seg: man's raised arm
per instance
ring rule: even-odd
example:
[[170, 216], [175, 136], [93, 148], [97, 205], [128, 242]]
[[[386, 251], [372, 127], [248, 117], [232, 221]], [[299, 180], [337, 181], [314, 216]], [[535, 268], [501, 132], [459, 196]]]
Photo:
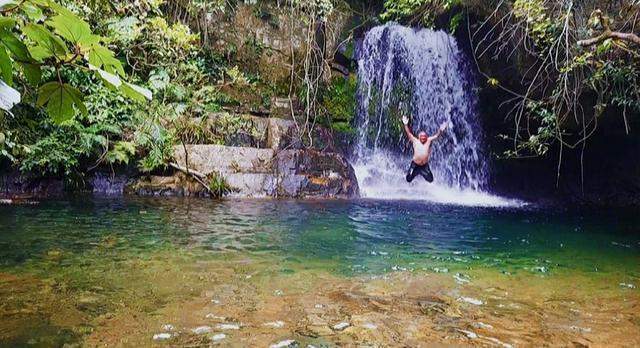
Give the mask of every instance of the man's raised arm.
[[434, 136], [429, 137], [429, 140], [433, 141], [438, 139], [441, 135], [446, 129], [448, 125], [448, 122], [446, 122], [442, 124], [437, 132]]
[[411, 140], [415, 139], [415, 137], [412, 133], [411, 130], [408, 125], [409, 121], [409, 118], [406, 116], [402, 116], [402, 121], [404, 126], [404, 130], [408, 138]]

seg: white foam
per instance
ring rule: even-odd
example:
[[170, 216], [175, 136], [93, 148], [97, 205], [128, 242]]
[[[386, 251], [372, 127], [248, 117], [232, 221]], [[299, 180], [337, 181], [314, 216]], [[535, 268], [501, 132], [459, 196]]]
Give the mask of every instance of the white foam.
[[[468, 188], [459, 188], [449, 187], [439, 181], [436, 173], [434, 183], [428, 183], [420, 176], [416, 177], [413, 182], [409, 183], [405, 180], [406, 173], [391, 161], [380, 158], [373, 158], [369, 163], [354, 163], [354, 170], [360, 186], [361, 197], [370, 199], [391, 200], [410, 200], [466, 206], [489, 207], [521, 207], [527, 204], [523, 201], [501, 197], [485, 192]], [[375, 157], [386, 157], [385, 153], [378, 153]]]

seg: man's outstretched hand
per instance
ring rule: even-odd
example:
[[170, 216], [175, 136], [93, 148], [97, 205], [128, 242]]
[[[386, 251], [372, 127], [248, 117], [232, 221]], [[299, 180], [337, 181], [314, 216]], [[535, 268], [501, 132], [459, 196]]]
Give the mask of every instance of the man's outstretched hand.
[[409, 121], [409, 118], [405, 115], [402, 116], [402, 121], [404, 125], [408, 125]]
[[440, 129], [439, 127], [440, 132], [444, 132], [448, 126], [448, 123], [450, 122], [443, 122], [445, 123], [441, 124]]

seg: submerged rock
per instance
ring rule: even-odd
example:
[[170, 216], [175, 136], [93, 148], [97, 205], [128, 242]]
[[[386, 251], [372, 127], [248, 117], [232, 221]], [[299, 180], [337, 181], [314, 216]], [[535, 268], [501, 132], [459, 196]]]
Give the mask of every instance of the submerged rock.
[[191, 331], [196, 334], [203, 334], [208, 333], [212, 331], [212, 328], [208, 326], [202, 326], [192, 329]]
[[222, 316], [218, 316], [211, 313], [208, 313], [205, 317], [206, 319], [210, 319], [222, 321], [226, 320], [226, 317]]
[[470, 280], [468, 276], [461, 273], [456, 273], [453, 277], [456, 282], [457, 283], [462, 285], [463, 284], [470, 283]]
[[363, 328], [371, 330], [376, 330], [377, 328], [377, 326], [375, 324], [371, 323], [364, 323], [362, 326]]
[[459, 300], [457, 301], [469, 303], [475, 305], [483, 305], [484, 303], [484, 302], [478, 299], [467, 297], [461, 297], [457, 299]]
[[216, 328], [220, 330], [238, 330], [240, 329], [240, 325], [239, 324], [229, 323], [223, 323], [225, 324], [220, 324], [216, 325]]
[[268, 322], [263, 324], [263, 326], [265, 326], [275, 328], [283, 328], [285, 325], [286, 324], [282, 321], [274, 321], [272, 322]]
[[342, 331], [351, 326], [351, 324], [347, 322], [341, 322], [332, 326], [332, 329], [338, 331]]
[[220, 334], [215, 334], [210, 337], [211, 340], [215, 342], [218, 341], [222, 340], [226, 338], [226, 334], [222, 333], [218, 333]]
[[458, 331], [465, 334], [469, 339], [474, 339], [478, 338], [478, 335], [475, 333], [471, 331], [459, 329]]
[[284, 340], [274, 344], [270, 345], [270, 348], [281, 348], [292, 347], [296, 347], [299, 345], [298, 344], [295, 340], [289, 339], [288, 340]]
[[171, 334], [169, 333], [161, 333], [157, 334], [154, 334], [153, 336], [153, 340], [166, 340], [171, 338]]
[[478, 322], [473, 325], [477, 328], [490, 330], [494, 328], [492, 325], [481, 322]]

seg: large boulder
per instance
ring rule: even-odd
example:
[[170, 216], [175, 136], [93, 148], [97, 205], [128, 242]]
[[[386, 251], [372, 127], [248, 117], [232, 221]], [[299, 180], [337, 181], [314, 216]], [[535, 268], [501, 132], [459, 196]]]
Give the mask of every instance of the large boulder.
[[[174, 158], [177, 165], [182, 168], [207, 177], [221, 177], [231, 190], [230, 196], [237, 197], [319, 198], [345, 198], [358, 196], [358, 187], [353, 168], [341, 154], [305, 149], [290, 149], [286, 150], [223, 146], [219, 145], [189, 145], [174, 147]], [[174, 195], [197, 196], [206, 195], [206, 189], [200, 184], [185, 179], [185, 174], [181, 172], [171, 177], [145, 177], [129, 186], [127, 192], [142, 195]]]

